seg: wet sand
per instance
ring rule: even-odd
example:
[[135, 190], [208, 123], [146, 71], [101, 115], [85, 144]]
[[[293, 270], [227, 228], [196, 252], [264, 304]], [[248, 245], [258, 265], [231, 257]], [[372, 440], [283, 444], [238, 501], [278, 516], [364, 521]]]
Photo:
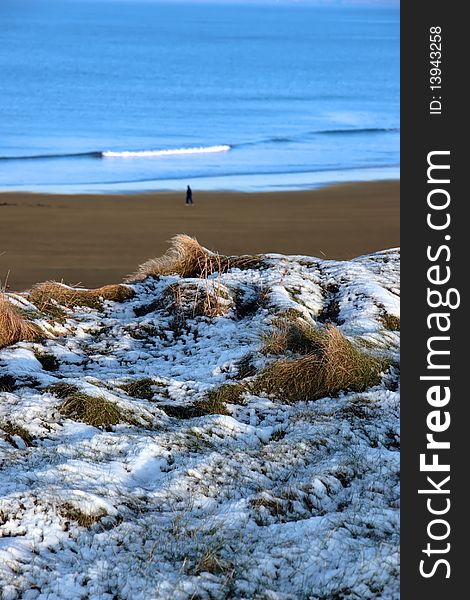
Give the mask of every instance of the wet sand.
[[0, 193], [0, 282], [4, 283], [8, 273], [8, 285], [10, 290], [23, 290], [40, 281], [51, 279], [91, 287], [118, 282], [141, 262], [163, 253], [167, 247], [167, 240], [178, 232], [195, 236], [206, 247], [227, 254], [270, 252], [289, 254], [303, 254], [331, 259], [343, 259], [399, 245], [399, 181], [383, 181], [335, 185], [314, 190], [258, 193], [218, 192], [194, 192], [194, 206], [185, 206], [184, 192], [108, 195], [52, 195], [32, 193]]

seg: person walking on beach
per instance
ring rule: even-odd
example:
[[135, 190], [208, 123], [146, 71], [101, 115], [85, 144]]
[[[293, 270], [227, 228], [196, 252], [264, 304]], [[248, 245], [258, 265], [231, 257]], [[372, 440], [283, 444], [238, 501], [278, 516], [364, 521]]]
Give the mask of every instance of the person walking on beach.
[[193, 204], [192, 193], [192, 191], [189, 185], [187, 186], [186, 195], [186, 204]]

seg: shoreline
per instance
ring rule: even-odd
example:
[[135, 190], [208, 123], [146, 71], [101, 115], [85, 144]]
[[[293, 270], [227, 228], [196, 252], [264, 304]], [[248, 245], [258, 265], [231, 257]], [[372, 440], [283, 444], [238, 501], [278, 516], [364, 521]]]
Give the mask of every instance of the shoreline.
[[194, 206], [185, 206], [183, 192], [152, 192], [142, 193], [58, 195], [27, 192], [0, 192], [0, 279], [3, 285], [8, 274], [9, 289], [21, 291], [41, 281], [51, 279], [90, 287], [119, 282], [142, 262], [166, 252], [168, 239], [179, 232], [194, 235], [202, 245], [225, 254], [277, 253], [284, 254], [300, 254], [330, 259], [346, 259], [399, 245], [399, 180], [336, 184], [307, 190], [266, 192], [202, 192], [194, 189]]

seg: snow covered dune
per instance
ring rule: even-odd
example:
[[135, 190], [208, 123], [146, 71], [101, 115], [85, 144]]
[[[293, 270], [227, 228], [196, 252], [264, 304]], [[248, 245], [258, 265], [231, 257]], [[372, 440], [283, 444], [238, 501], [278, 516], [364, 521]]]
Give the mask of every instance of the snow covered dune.
[[[0, 351], [0, 587], [4, 600], [113, 599], [123, 600], [256, 598], [269, 600], [398, 598], [399, 450], [399, 250], [390, 250], [346, 261], [328, 261], [302, 256], [221, 257], [193, 244], [196, 258], [188, 261], [180, 239], [165, 258], [147, 262], [126, 285], [106, 287], [106, 292], [89, 292], [50, 284], [28, 294], [5, 294], [2, 302], [35, 330], [33, 338], [6, 338]], [[268, 379], [280, 366], [295, 370], [301, 364], [305, 381], [298, 385], [298, 378]]]

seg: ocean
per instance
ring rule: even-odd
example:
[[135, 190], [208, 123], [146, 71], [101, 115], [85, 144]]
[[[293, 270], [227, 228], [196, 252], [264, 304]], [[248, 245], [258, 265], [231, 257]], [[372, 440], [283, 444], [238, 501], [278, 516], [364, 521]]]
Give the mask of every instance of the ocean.
[[399, 178], [399, 9], [369, 7], [318, 7], [295, 4], [250, 5], [160, 3], [147, 0], [0, 0], [0, 190], [18, 190], [64, 192], [116, 192], [184, 189], [188, 182], [194, 189], [261, 190], [310, 188], [329, 182]]

